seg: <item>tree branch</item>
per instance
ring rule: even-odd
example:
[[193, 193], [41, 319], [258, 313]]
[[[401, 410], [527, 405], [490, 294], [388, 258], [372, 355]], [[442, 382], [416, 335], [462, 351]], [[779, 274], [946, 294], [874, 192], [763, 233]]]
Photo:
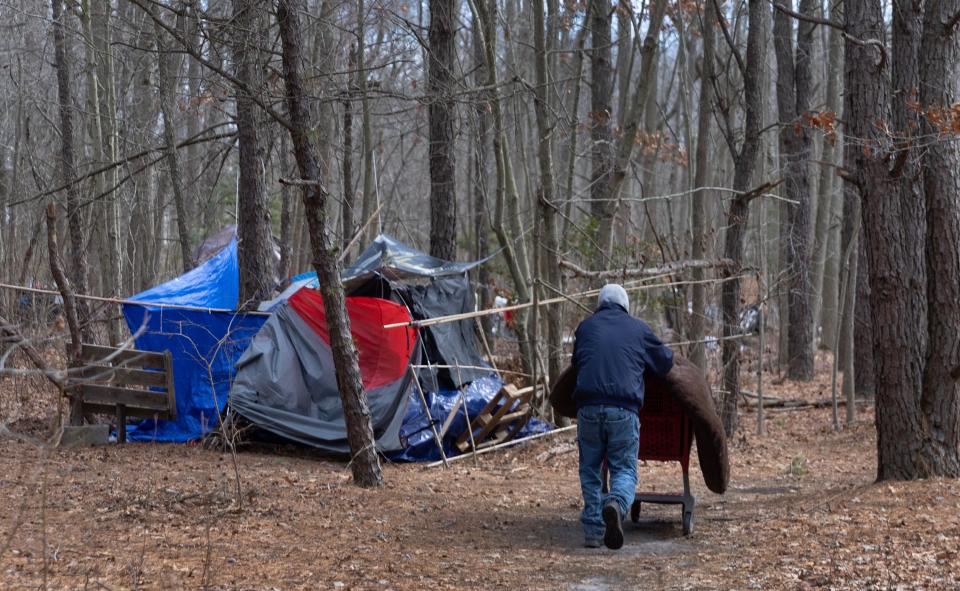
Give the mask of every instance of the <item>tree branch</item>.
[[[721, 13], [718, 0], [712, 0], [717, 20], [720, 26], [732, 54], [736, 60], [742, 75], [746, 77], [747, 71], [743, 58], [737, 48], [727, 26], [726, 20]], [[711, 26], [708, 22], [706, 26]]]
[[[169, 149], [167, 145], [149, 148], [104, 165], [81, 176], [76, 177], [69, 182], [60, 185], [56, 187], [20, 200], [9, 203], [8, 208], [38, 200], [62, 191], [89, 178], [109, 171], [130, 162], [144, 157], [155, 152], [163, 152]], [[231, 123], [221, 123], [210, 127], [194, 136], [177, 143], [174, 148], [178, 149], [201, 143], [235, 136], [237, 132], [228, 132], [206, 137], [200, 137], [214, 129]]]
[[51, 369], [42, 356], [16, 328], [12, 323], [2, 316], [0, 316], [0, 336], [4, 337], [5, 342], [10, 343], [20, 348], [33, 365], [56, 387], [60, 390], [63, 386], [63, 382], [58, 371]]
[[[816, 24], [835, 28], [841, 31], [842, 37], [855, 44], [866, 47], [871, 46], [877, 47], [880, 51], [881, 55], [880, 69], [883, 69], [887, 60], [887, 53], [884, 45], [880, 40], [874, 39], [862, 39], [852, 36], [847, 33], [845, 24], [828, 19], [802, 14], [794, 11], [772, 0], [767, 0], [775, 9], [795, 19]], [[960, 18], [960, 12], [951, 21], [951, 28]]]
[[795, 19], [821, 25], [835, 28], [841, 31], [845, 31], [845, 25], [829, 19], [826, 19], [796, 12], [788, 8], [773, 0], [768, 0], [775, 9]]
[[735, 267], [734, 262], [727, 259], [722, 259], [717, 261], [701, 260], [678, 261], [655, 267], [648, 268], [593, 271], [584, 269], [572, 262], [565, 260], [560, 260], [560, 266], [571, 271], [574, 276], [596, 279], [620, 279], [650, 277], [666, 274], [676, 273], [680, 271], [692, 269], [726, 269]]
[[209, 69], [218, 74], [230, 82], [238, 89], [248, 94], [255, 103], [259, 106], [279, 124], [288, 130], [292, 127], [287, 118], [267, 104], [262, 98], [247, 85], [221, 67], [204, 58], [202, 54], [181, 36], [177, 30], [166, 23], [152, 10], [144, 4], [144, 0], [129, 0], [143, 10], [155, 23], [166, 31], [190, 56]]

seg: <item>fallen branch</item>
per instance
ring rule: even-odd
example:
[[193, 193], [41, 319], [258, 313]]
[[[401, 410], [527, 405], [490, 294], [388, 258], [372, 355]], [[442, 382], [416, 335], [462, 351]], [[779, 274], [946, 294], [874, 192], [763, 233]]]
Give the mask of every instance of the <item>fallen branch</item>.
[[723, 259], [716, 261], [700, 260], [680, 261], [669, 263], [658, 267], [634, 269], [627, 269], [596, 271], [586, 270], [572, 262], [565, 260], [560, 260], [560, 266], [572, 271], [574, 276], [598, 279], [620, 279], [644, 277], [650, 277], [665, 274], [672, 274], [691, 269], [727, 269], [735, 266], [733, 260]]
[[[765, 396], [764, 399], [764, 408], [767, 409], [777, 408], [785, 410], [796, 410], [814, 408], [823, 408], [830, 407], [834, 404], [832, 398], [828, 398], [816, 400], [792, 399], [779, 399], [771, 400]], [[759, 407], [754, 403], [743, 403], [740, 408], [751, 410]], [[838, 400], [838, 406], [846, 406], [846, 400]], [[869, 400], [860, 400], [856, 403], [865, 404], [870, 404]]]

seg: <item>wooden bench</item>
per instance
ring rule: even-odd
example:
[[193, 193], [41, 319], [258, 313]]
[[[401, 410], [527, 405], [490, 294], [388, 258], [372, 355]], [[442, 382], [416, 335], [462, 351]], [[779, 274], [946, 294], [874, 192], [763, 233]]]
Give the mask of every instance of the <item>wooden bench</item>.
[[84, 414], [92, 413], [115, 414], [117, 419], [117, 443], [126, 443], [126, 417], [165, 419], [176, 419], [176, 405], [171, 353], [167, 351], [163, 353], [117, 348], [88, 344], [82, 344], [81, 357], [84, 366], [71, 375], [68, 385], [71, 393], [78, 401]]
[[[470, 429], [474, 434], [473, 440], [478, 450], [505, 442], [515, 437], [528, 421], [532, 410], [530, 404], [534, 394], [534, 387], [519, 388], [511, 384], [506, 384], [478, 415], [472, 418]], [[456, 447], [462, 452], [467, 452], [471, 446], [470, 431], [465, 431], [456, 442]]]

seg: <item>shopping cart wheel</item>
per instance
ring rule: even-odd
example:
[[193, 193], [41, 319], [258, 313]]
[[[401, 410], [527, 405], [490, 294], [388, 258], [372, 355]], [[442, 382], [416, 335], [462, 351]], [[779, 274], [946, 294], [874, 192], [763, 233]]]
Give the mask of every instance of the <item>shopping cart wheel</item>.
[[633, 523], [638, 523], [640, 515], [641, 507], [641, 503], [639, 500], [635, 500], [631, 506], [630, 513], [630, 518]]
[[693, 532], [693, 520], [692, 511], [683, 511], [682, 522], [683, 532], [684, 536], [690, 536]]

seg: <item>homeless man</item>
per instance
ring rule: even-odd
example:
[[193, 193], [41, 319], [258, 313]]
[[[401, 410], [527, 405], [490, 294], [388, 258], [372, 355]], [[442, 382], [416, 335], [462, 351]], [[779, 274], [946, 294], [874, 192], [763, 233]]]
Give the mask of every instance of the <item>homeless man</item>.
[[[580, 458], [579, 473], [584, 503], [581, 520], [585, 536], [585, 546], [593, 548], [600, 547], [601, 539], [608, 548], [619, 549], [623, 544], [622, 520], [634, 501], [637, 483], [637, 465], [639, 442], [639, 413], [644, 401], [644, 372], [649, 371], [659, 376], [667, 374], [673, 366], [673, 352], [659, 340], [645, 322], [630, 315], [628, 296], [623, 287], [617, 284], [608, 284], [601, 289], [597, 310], [576, 328], [572, 363], [578, 371], [574, 397], [577, 407], [578, 442]], [[610, 491], [606, 496], [601, 494], [601, 465], [605, 458], [610, 471]]]

